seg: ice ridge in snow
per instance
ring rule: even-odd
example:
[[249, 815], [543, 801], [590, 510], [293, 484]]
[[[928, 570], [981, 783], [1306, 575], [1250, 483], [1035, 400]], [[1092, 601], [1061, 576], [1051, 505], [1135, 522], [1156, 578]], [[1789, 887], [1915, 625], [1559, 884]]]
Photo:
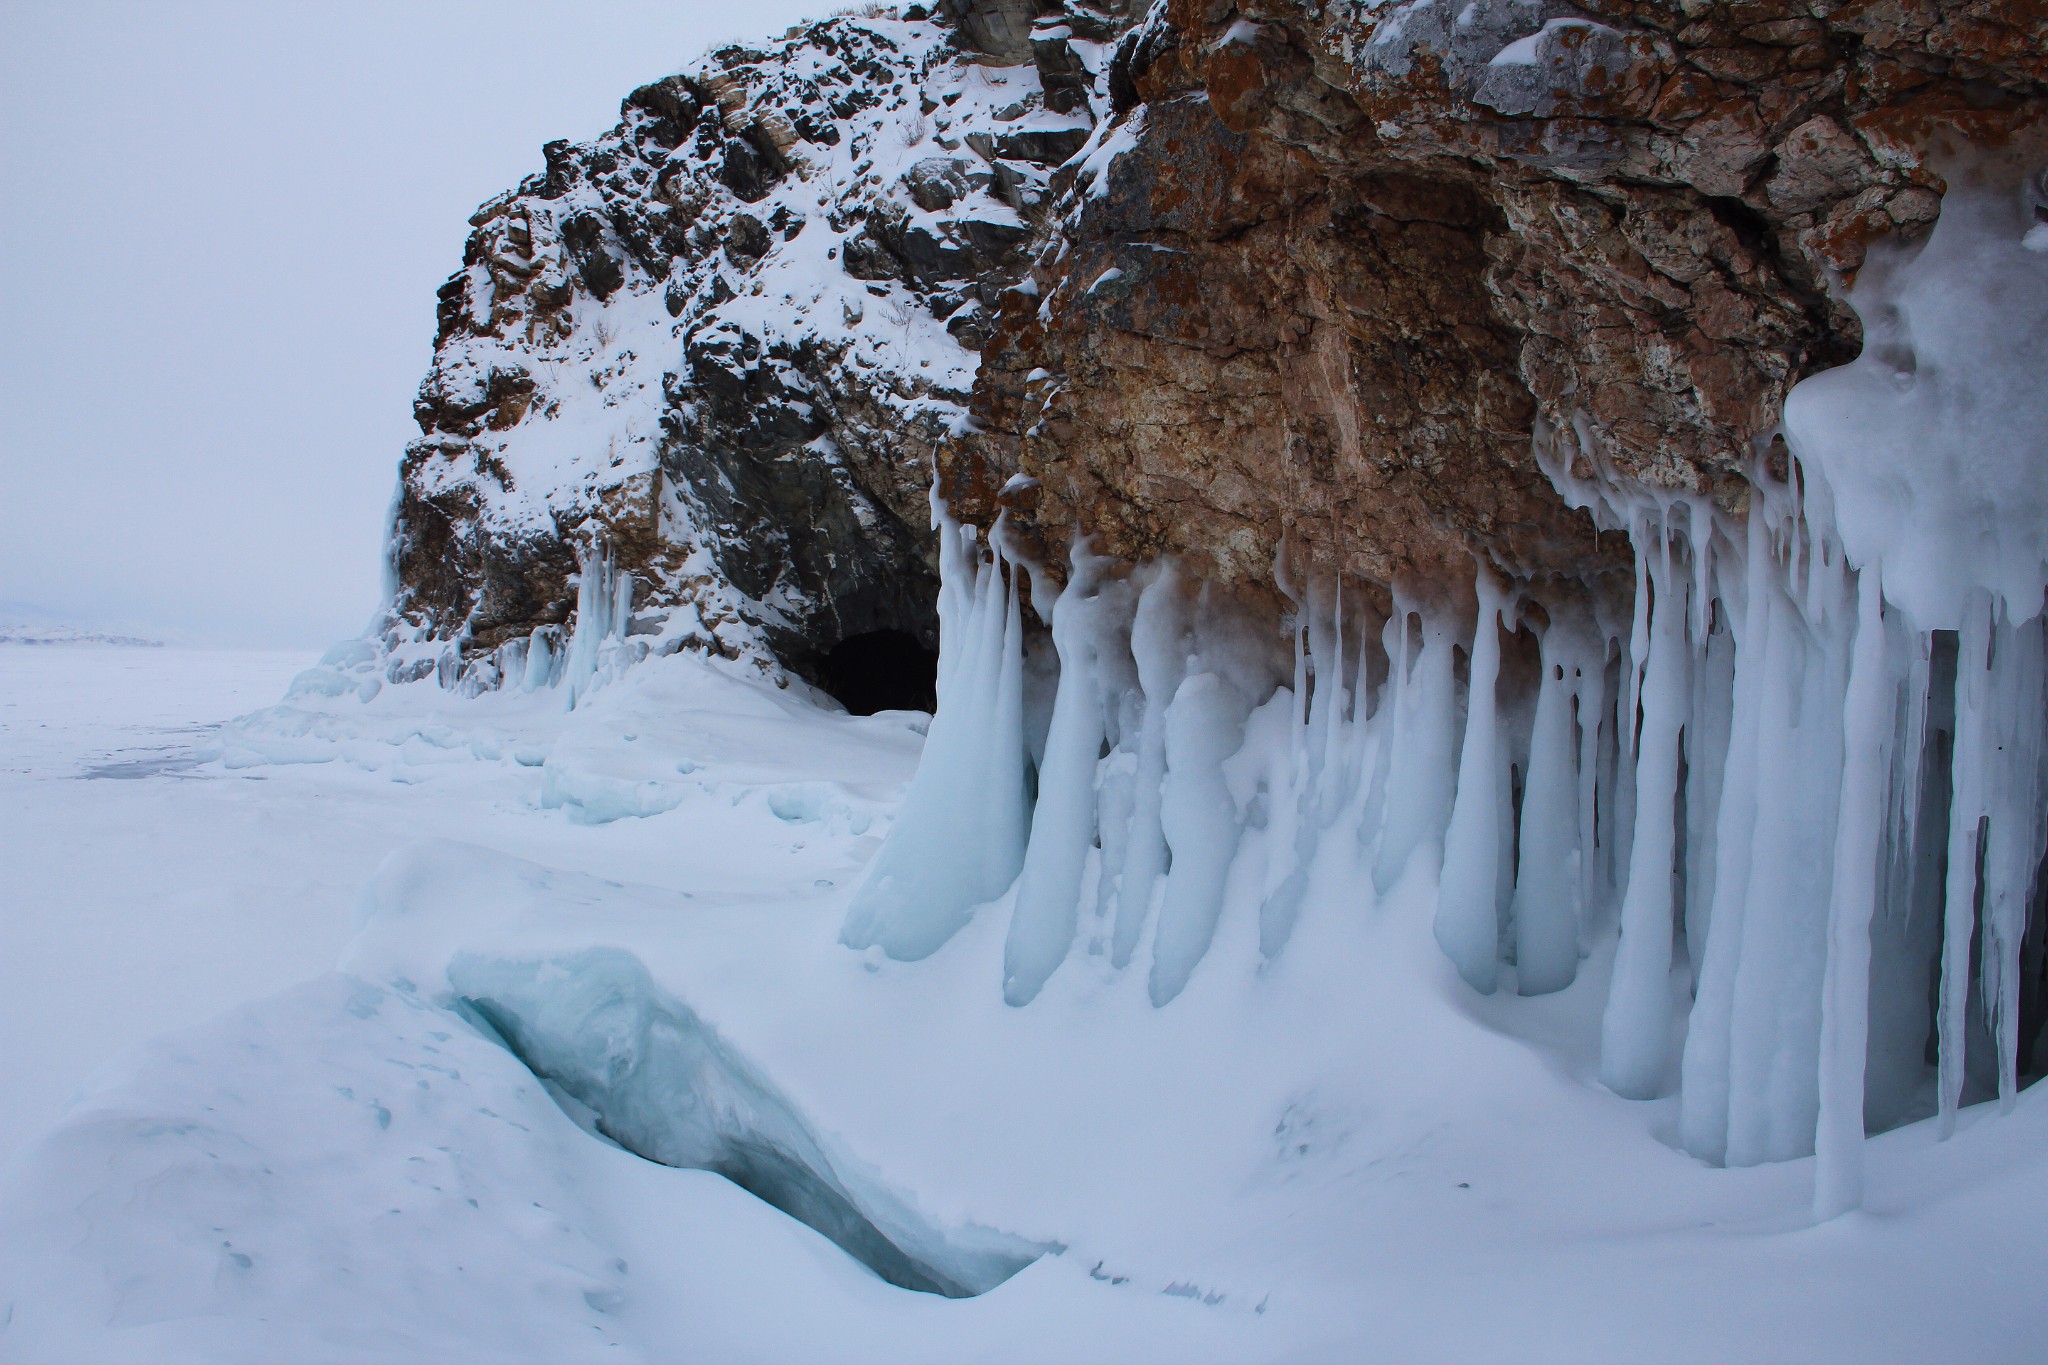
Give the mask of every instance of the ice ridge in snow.
[[986, 1228], [942, 1229], [853, 1163], [833, 1157], [792, 1105], [689, 1008], [657, 987], [644, 965], [622, 948], [592, 948], [561, 958], [533, 962], [462, 953], [449, 963], [448, 979], [458, 998], [530, 1068], [595, 1113], [600, 1131], [634, 1153], [669, 1166], [713, 1171], [821, 1233], [888, 1282], [904, 1288], [959, 1298], [986, 1292], [1038, 1258], [1047, 1249]]

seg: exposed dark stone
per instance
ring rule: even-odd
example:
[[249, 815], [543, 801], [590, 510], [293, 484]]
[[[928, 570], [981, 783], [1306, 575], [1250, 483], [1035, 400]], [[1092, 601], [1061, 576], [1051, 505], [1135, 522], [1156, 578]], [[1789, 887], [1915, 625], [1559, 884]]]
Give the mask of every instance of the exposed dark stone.
[[1042, 14], [1056, 13], [1059, 8], [1057, 0], [962, 0], [940, 0], [937, 11], [955, 23], [957, 40], [968, 49], [985, 55], [1001, 65], [1017, 64], [1031, 60], [1031, 33], [1034, 22]]
[[1054, 166], [1066, 161], [1088, 141], [1092, 130], [1085, 127], [1076, 128], [1015, 130], [1000, 132], [993, 139], [994, 157], [1019, 160], [1045, 166]]
[[742, 202], [755, 203], [765, 198], [777, 177], [773, 168], [755, 145], [744, 138], [726, 137], [724, 143], [720, 179]]
[[1090, 79], [1086, 66], [1074, 51], [1066, 35], [1071, 29], [1058, 30], [1058, 36], [1048, 36], [1042, 32], [1035, 32], [1031, 41], [1032, 57], [1037, 68], [1047, 107], [1057, 112], [1070, 112], [1085, 106]]
[[724, 248], [735, 263], [742, 264], [755, 260], [767, 253], [771, 245], [771, 240], [767, 229], [759, 219], [748, 213], [737, 213], [728, 221]]
[[575, 265], [586, 288], [600, 300], [606, 298], [623, 283], [624, 276], [620, 265], [605, 248], [605, 221], [594, 214], [577, 213], [565, 220], [561, 230], [563, 243]]

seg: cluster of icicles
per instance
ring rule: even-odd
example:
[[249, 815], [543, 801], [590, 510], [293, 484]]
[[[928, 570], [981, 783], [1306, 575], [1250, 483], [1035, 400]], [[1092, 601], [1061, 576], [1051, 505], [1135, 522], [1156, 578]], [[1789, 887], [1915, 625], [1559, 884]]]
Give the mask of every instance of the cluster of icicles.
[[601, 539], [578, 549], [577, 599], [571, 632], [558, 625], [537, 626], [528, 636], [511, 640], [480, 658], [465, 660], [452, 649], [436, 661], [439, 685], [472, 697], [503, 688], [527, 692], [564, 688], [565, 705], [570, 710], [601, 681], [646, 655], [646, 644], [626, 640], [635, 590], [633, 574], [619, 567], [611, 547]]
[[1209, 948], [1241, 844], [1264, 844], [1259, 943], [1268, 959], [1285, 949], [1319, 857], [1366, 859], [1382, 892], [1419, 859], [1439, 868], [1436, 939], [1471, 988], [1538, 994], [1570, 986], [1593, 950], [1615, 950], [1602, 1026], [1601, 1079], [1618, 1094], [1643, 1099], [1678, 1089], [1682, 1143], [1699, 1157], [1736, 1166], [1818, 1153], [1816, 1210], [1827, 1217], [1859, 1202], [1863, 1133], [1936, 1113], [1945, 1132], [1966, 1099], [2012, 1100], [2044, 1040], [2044, 730], [2048, 730], [2048, 448], [2048, 172], [2001, 162], [1952, 169], [1940, 219], [1922, 246], [1874, 246], [1850, 299], [1866, 323], [1862, 357], [1796, 385], [1785, 410], [1791, 481], [1754, 470], [1746, 515], [1614, 478], [1590, 422], [1536, 435], [1537, 456], [1563, 497], [1634, 543], [1633, 603], [1609, 620], [1588, 590], [1506, 585], [1482, 565], [1466, 603], [1321, 585], [1295, 590], [1291, 679], [1284, 632], [1257, 628], [1162, 564], [1119, 569], [1080, 553], [1057, 600], [1032, 599], [1058, 653], [1050, 720], [1041, 722], [1014, 564], [943, 517], [941, 705], [904, 812], [849, 910], [843, 941], [909, 959], [931, 954], [981, 906], [1015, 891], [1005, 964], [1007, 999], [1027, 1004], [1083, 938], [1124, 968], [1149, 948], [1150, 999], [1171, 1002]]
[[2021, 948], [2041, 845], [2044, 633], [2038, 612], [2019, 623], [1985, 595], [1960, 632], [1918, 632], [1883, 602], [1875, 571], [1853, 572], [1786, 485], [1758, 486], [1748, 517], [1734, 520], [1703, 500], [1623, 496], [1558, 475], [1561, 487], [1633, 537], [1638, 571], [1632, 619], [1600, 621], [1583, 594], [1533, 598], [1478, 570], [1477, 611], [1395, 595], [1390, 615], [1333, 582], [1300, 592], [1288, 680], [1283, 636], [1263, 640], [1165, 563], [1122, 569], [1080, 551], [1056, 600], [1036, 602], [1058, 656], [1050, 710], [1037, 706], [1016, 562], [943, 516], [941, 705], [903, 812], [850, 909], [842, 939], [907, 960], [932, 954], [981, 906], [1014, 892], [1003, 987], [1011, 1004], [1028, 1004], [1081, 940], [1123, 968], [1148, 951], [1151, 1001], [1174, 1000], [1210, 946], [1246, 829], [1265, 830], [1259, 945], [1269, 959], [1286, 948], [1319, 850], [1348, 839], [1384, 892], [1416, 857], [1442, 861], [1435, 936], [1472, 988], [1538, 994], [1567, 987], [1601, 936], [1620, 933], [1603, 1024], [1602, 1080], [1629, 1098], [1667, 1093], [1677, 1041], [1682, 1140], [1697, 1156], [1739, 1165], [1822, 1153], [1821, 1204], [1830, 1212], [1857, 1202], [1862, 1134], [1924, 1113], [1927, 1039], [1936, 1038], [1936, 1104], [1951, 1123], [1967, 1080], [2010, 1101], [2022, 1073]]

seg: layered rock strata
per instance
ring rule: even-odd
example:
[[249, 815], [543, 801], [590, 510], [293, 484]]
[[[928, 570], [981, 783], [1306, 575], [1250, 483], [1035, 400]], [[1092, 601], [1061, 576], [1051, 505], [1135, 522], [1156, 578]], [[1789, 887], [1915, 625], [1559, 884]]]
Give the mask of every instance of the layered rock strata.
[[1786, 473], [1774, 432], [1790, 385], [1858, 353], [1860, 324], [1841, 297], [1873, 239], [1923, 240], [1940, 204], [1942, 156], [2031, 137], [2048, 105], [2039, 4], [1593, 3], [1499, 0], [1327, 4], [1160, 2], [1118, 48], [1107, 78], [1115, 114], [1086, 153], [1057, 172], [1062, 220], [1034, 266], [1032, 291], [1008, 295], [976, 384], [978, 433], [941, 453], [945, 485], [957, 510], [986, 523], [1000, 504], [1052, 546], [1078, 529], [1123, 558], [1177, 553], [1223, 583], [1267, 581], [1283, 545], [1296, 563], [1375, 580], [1465, 581], [1473, 552], [1522, 577], [1593, 577], [1622, 562], [1585, 519], [1566, 510], [1530, 452], [1539, 428], [1577, 472], [1708, 497], [1739, 511], [1754, 463]]

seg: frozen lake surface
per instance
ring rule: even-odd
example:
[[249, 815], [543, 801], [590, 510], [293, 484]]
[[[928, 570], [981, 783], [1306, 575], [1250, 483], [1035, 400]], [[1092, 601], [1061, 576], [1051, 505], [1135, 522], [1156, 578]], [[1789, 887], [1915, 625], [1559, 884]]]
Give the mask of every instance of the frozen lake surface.
[[2007, 1117], [1974, 1106], [1947, 1144], [1919, 1123], [1872, 1140], [1867, 1210], [1812, 1227], [1810, 1159], [1721, 1171], [1676, 1150], [1670, 1101], [1624, 1102], [1595, 1080], [1605, 960], [1555, 996], [1483, 999], [1465, 991], [1430, 935], [1435, 879], [1411, 875], [1374, 899], [1365, 869], [1308, 887], [1288, 955], [1260, 968], [1255, 903], [1228, 900], [1213, 951], [1166, 1008], [1084, 945], [1027, 1008], [1002, 1004], [1003, 901], [922, 963], [839, 946], [847, 900], [893, 818], [923, 742], [921, 716], [848, 717], [734, 667], [682, 656], [643, 664], [565, 712], [559, 692], [460, 698], [427, 684], [275, 702], [309, 660], [293, 655], [44, 647], [0, 651], [0, 1323], [7, 1361], [892, 1361], [2035, 1360], [2048, 1333], [2048, 1102], [2030, 1090]]

